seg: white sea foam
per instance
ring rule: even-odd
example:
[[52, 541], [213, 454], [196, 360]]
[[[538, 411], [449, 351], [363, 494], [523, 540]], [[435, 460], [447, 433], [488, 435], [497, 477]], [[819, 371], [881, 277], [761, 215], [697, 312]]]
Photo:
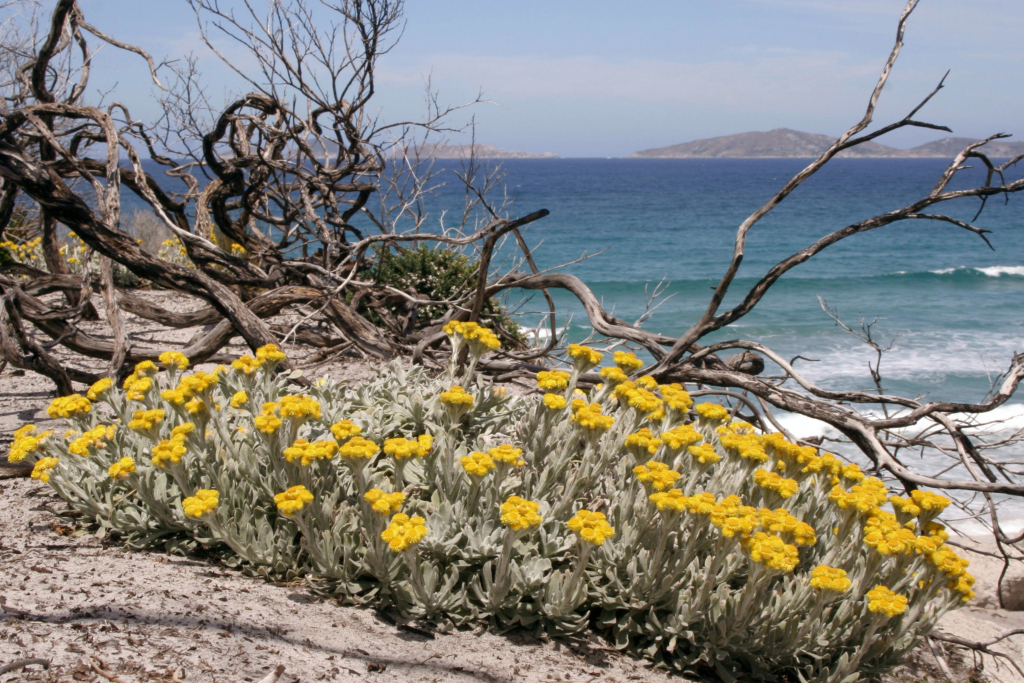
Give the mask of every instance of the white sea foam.
[[1003, 275], [1018, 276], [1024, 277], [1024, 266], [993, 266], [989, 267], [979, 267], [974, 269], [990, 277], [999, 277]]
[[957, 271], [963, 269], [963, 266], [958, 268], [950, 268], [934, 270], [928, 271], [931, 273], [941, 275], [949, 274]]

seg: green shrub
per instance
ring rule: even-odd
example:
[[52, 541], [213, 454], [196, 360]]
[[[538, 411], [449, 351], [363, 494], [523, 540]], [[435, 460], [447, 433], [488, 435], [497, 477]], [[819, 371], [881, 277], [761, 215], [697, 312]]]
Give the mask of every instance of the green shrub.
[[513, 396], [472, 374], [475, 360], [499, 344], [491, 331], [469, 322], [446, 325], [456, 355], [467, 347], [471, 360], [467, 371], [455, 362], [441, 378], [398, 364], [354, 388], [322, 380], [306, 393], [294, 393], [289, 376], [273, 372], [285, 356], [272, 345], [213, 373], [182, 374], [188, 359], [172, 352], [138, 366], [121, 392], [102, 379], [84, 396], [57, 398], [48, 411], [74, 427], [64, 438], [26, 426], [16, 432], [10, 459], [36, 459], [33, 476], [45, 481], [87, 519], [139, 546], [168, 540], [223, 548], [224, 559], [276, 580], [307, 577], [311, 584], [352, 604], [388, 606], [446, 629], [486, 621], [494, 627], [570, 636], [593, 628], [616, 648], [679, 671], [842, 683], [875, 676], [893, 666], [942, 615], [970, 598], [972, 580], [935, 518], [950, 501], [932, 493], [890, 499], [883, 484], [834, 457], [734, 421], [724, 405], [694, 404], [683, 387], [625, 375], [643, 363], [621, 351], [601, 373], [607, 384], [585, 393], [574, 388], [578, 375], [601, 362], [602, 353], [570, 345], [571, 372], [549, 371], [537, 375], [543, 395]]

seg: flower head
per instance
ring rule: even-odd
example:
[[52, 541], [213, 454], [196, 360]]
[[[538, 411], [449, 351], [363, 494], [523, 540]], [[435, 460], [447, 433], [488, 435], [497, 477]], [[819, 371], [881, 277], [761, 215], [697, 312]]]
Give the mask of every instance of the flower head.
[[202, 517], [207, 514], [211, 513], [219, 506], [219, 491], [211, 489], [202, 489], [197, 491], [195, 495], [182, 500], [182, 507], [185, 515], [197, 519]]
[[132, 420], [128, 424], [129, 429], [136, 431], [148, 431], [159, 425], [163, 420], [166, 414], [164, 410], [158, 409], [150, 410], [138, 410], [134, 411]]
[[627, 449], [636, 456], [641, 457], [644, 455], [654, 455], [662, 445], [662, 440], [655, 437], [649, 428], [642, 428], [638, 432], [628, 435], [624, 442]]
[[340, 457], [346, 459], [369, 459], [375, 456], [380, 451], [380, 447], [375, 443], [360, 436], [354, 436], [339, 448], [339, 453]]
[[297, 439], [291, 447], [285, 448], [283, 454], [288, 462], [300, 461], [302, 466], [308, 466], [316, 460], [329, 460], [335, 456], [339, 449], [338, 444], [332, 440], [322, 440], [311, 443], [305, 439]]
[[295, 513], [301, 511], [306, 504], [313, 502], [314, 496], [303, 484], [291, 487], [284, 492], [275, 495], [274, 500], [277, 507], [285, 516], [291, 516]]
[[372, 488], [364, 494], [364, 498], [370, 505], [372, 510], [377, 513], [385, 516], [391, 513], [396, 512], [400, 509], [406, 498], [402, 492], [386, 493], [382, 490], [377, 488]]
[[329, 429], [336, 440], [343, 441], [362, 433], [362, 428], [346, 419], [333, 424]]
[[321, 407], [320, 403], [310, 397], [303, 395], [287, 395], [280, 398], [279, 403], [281, 417], [299, 421], [303, 421], [310, 418], [315, 419], [320, 419], [321, 415]]
[[460, 413], [471, 408], [474, 404], [474, 400], [473, 396], [465, 391], [462, 386], [454, 385], [449, 391], [440, 393], [440, 401], [444, 404], [451, 407], [453, 411]]
[[691, 424], [683, 424], [661, 433], [661, 438], [664, 444], [670, 449], [674, 451], [678, 451], [685, 447], [702, 441], [703, 437]]
[[398, 513], [393, 516], [387, 529], [382, 532], [381, 539], [388, 543], [392, 552], [401, 552], [422, 541], [428, 533], [424, 518], [420, 516], [410, 516], [403, 513]]
[[647, 484], [656, 491], [660, 492], [671, 488], [674, 484], [681, 476], [679, 472], [671, 469], [666, 464], [652, 460], [648, 461], [646, 465], [639, 465], [633, 468], [633, 472], [642, 483]]
[[182, 457], [186, 454], [187, 450], [184, 445], [185, 435], [174, 435], [171, 440], [161, 440], [152, 450], [152, 464], [156, 467], [163, 467], [169, 462], [173, 464], [179, 463]]
[[232, 395], [232, 397], [230, 400], [230, 405], [232, 408], [239, 409], [248, 403], [248, 397], [246, 391], [238, 391]]
[[789, 498], [796, 494], [799, 489], [799, 485], [795, 480], [784, 478], [776, 472], [770, 472], [760, 468], [754, 472], [754, 480], [757, 485], [764, 489], [773, 491], [777, 493], [783, 498]]
[[161, 364], [168, 368], [175, 367], [179, 370], [185, 370], [189, 365], [189, 359], [183, 354], [177, 351], [165, 351], [159, 355], [158, 359]]
[[866, 593], [868, 601], [868, 609], [872, 612], [882, 614], [890, 618], [906, 612], [908, 601], [906, 597], [896, 593], [882, 585], [878, 585]]
[[796, 547], [785, 543], [781, 537], [763, 532], [756, 532], [751, 538], [744, 542], [744, 546], [752, 560], [773, 569], [786, 572], [792, 572], [799, 562], [799, 554]]
[[279, 349], [276, 344], [266, 344], [255, 351], [256, 359], [268, 364], [274, 364], [282, 362], [287, 358], [286, 354]]
[[113, 479], [123, 479], [127, 477], [136, 470], [135, 462], [133, 458], [125, 456], [113, 464], [108, 469], [108, 475]]
[[604, 380], [613, 385], [617, 385], [628, 380], [628, 375], [623, 370], [618, 367], [606, 367], [601, 369], [600, 375]]
[[282, 421], [277, 415], [280, 405], [274, 402], [267, 402], [262, 405], [262, 409], [259, 415], [254, 418], [254, 424], [257, 430], [268, 435], [274, 434], [277, 429], [282, 425]]
[[491, 448], [487, 451], [487, 455], [494, 461], [518, 467], [524, 466], [525, 462], [521, 457], [523, 450], [507, 444]]
[[580, 427], [594, 433], [606, 431], [614, 424], [614, 417], [603, 415], [601, 411], [601, 406], [598, 402], [583, 406], [574, 411], [571, 419]]
[[13, 441], [10, 447], [8, 458], [8, 462], [14, 463], [22, 461], [30, 454], [36, 451], [46, 440], [52, 433], [52, 431], [38, 433], [35, 425], [27, 424], [15, 431], [13, 435]]
[[689, 498], [683, 495], [683, 492], [678, 489], [669, 489], [669, 490], [655, 493], [649, 496], [649, 500], [656, 506], [659, 511], [669, 511], [678, 513], [682, 513], [688, 509]]
[[575, 516], [567, 522], [567, 527], [579, 536], [581, 540], [600, 547], [606, 539], [610, 538], [615, 534], [615, 530], [608, 522], [606, 516], [602, 513], [580, 509]]
[[591, 368], [597, 366], [605, 355], [586, 346], [575, 344], [569, 344], [567, 351], [568, 355], [573, 361], [574, 368], [581, 373], [585, 372]]
[[73, 440], [68, 445], [68, 449], [70, 453], [84, 457], [90, 457], [92, 450], [105, 448], [107, 442], [113, 438], [115, 431], [115, 425], [106, 426], [100, 425], [83, 433]]
[[543, 519], [539, 513], [540, 503], [526, 500], [518, 496], [512, 495], [501, 506], [501, 522], [515, 531], [524, 531], [539, 526]]
[[704, 421], [715, 422], [723, 422], [728, 419], [730, 415], [730, 411], [722, 405], [714, 403], [702, 403], [696, 405], [695, 410], [700, 418]]
[[563, 391], [568, 387], [568, 383], [571, 377], [569, 373], [558, 370], [550, 371], [539, 371], [536, 375], [537, 384], [540, 389], [547, 392], [552, 392]]
[[460, 463], [464, 470], [467, 474], [475, 477], [482, 478], [496, 466], [494, 460], [486, 453], [475, 451], [468, 455], [460, 458]]
[[623, 351], [616, 351], [613, 356], [614, 363], [625, 373], [631, 373], [644, 367], [644, 362], [638, 358], [634, 353]]
[[112, 382], [110, 378], [105, 377], [92, 384], [87, 392], [86, 397], [91, 401], [95, 401], [101, 399], [112, 386]]
[[713, 464], [719, 462], [722, 457], [717, 453], [712, 445], [706, 443], [699, 445], [687, 447], [687, 451], [700, 465]]
[[844, 592], [849, 589], [852, 583], [845, 570], [825, 565], [820, 565], [811, 570], [811, 575], [810, 586], [815, 589], [832, 591], [840, 593]]
[[53, 400], [47, 410], [47, 414], [52, 418], [70, 418], [75, 416], [88, 414], [91, 410], [91, 402], [86, 398], [78, 394], [73, 394], [68, 396], [59, 397]]
[[36, 461], [31, 474], [31, 478], [38, 479], [44, 483], [48, 483], [50, 478], [50, 471], [60, 463], [58, 457], [44, 457]]
[[243, 373], [247, 375], [254, 373], [262, 367], [263, 361], [248, 355], [244, 355], [231, 363], [231, 367], [235, 370]]

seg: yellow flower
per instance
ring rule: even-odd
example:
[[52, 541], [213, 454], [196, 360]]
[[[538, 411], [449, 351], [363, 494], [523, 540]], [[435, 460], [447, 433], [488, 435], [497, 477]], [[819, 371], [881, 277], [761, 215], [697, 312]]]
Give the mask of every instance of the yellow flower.
[[161, 364], [169, 368], [173, 366], [180, 370], [185, 370], [189, 365], [189, 359], [183, 354], [177, 351], [165, 351], [159, 355], [158, 359]]
[[722, 405], [714, 403], [702, 403], [696, 405], [695, 410], [700, 417], [706, 421], [724, 421], [728, 419], [730, 415], [730, 411]]
[[185, 407], [188, 413], [194, 415], [207, 411], [205, 403], [200, 398], [195, 398], [185, 403]]
[[238, 391], [232, 395], [232, 397], [230, 400], [230, 406], [233, 408], [238, 409], [248, 403], [248, 397], [246, 391]]
[[621, 351], [616, 351], [613, 356], [614, 363], [626, 373], [630, 373], [640, 369], [644, 366], [644, 362], [637, 358], [635, 354], [631, 352]]
[[538, 502], [526, 500], [518, 496], [512, 495], [501, 506], [501, 522], [515, 531], [522, 531], [539, 526], [542, 520], [539, 510], [540, 506]]
[[595, 432], [600, 432], [608, 430], [614, 424], [614, 418], [610, 416], [606, 416], [602, 414], [600, 404], [592, 402], [589, 406], [585, 405], [574, 412], [571, 419], [582, 428]]
[[689, 446], [687, 449], [688, 453], [701, 465], [718, 463], [722, 457], [716, 452], [713, 446], [707, 443], [695, 446]]
[[569, 373], [557, 370], [550, 371], [541, 371], [536, 374], [536, 378], [538, 386], [541, 390], [548, 392], [557, 391], [564, 391], [568, 386], [568, 382], [571, 377]]
[[27, 424], [15, 431], [13, 435], [13, 442], [11, 445], [8, 456], [8, 462], [14, 463], [22, 461], [30, 454], [36, 451], [52, 434], [52, 429], [38, 434], [35, 425]]
[[262, 360], [254, 358], [249, 355], [244, 355], [231, 363], [232, 368], [247, 375], [255, 372], [261, 368], [263, 364]]
[[106, 426], [101, 425], [87, 431], [69, 443], [68, 448], [70, 453], [84, 457], [91, 455], [91, 449], [96, 449], [105, 448], [106, 442], [113, 438], [115, 431], [114, 425]]
[[262, 362], [274, 364], [286, 360], [286, 354], [279, 350], [276, 344], [267, 344], [256, 350], [256, 358]]
[[607, 367], [601, 369], [600, 376], [612, 385], [616, 385], [628, 380], [628, 376], [623, 370], [618, 367]]
[[73, 394], [68, 396], [59, 397], [53, 400], [47, 410], [48, 416], [52, 418], [69, 418], [78, 415], [88, 414], [91, 410], [91, 402], [86, 398], [78, 394]]
[[422, 541], [428, 533], [424, 518], [419, 516], [410, 517], [402, 512], [393, 516], [387, 529], [382, 532], [381, 539], [388, 543], [392, 552], [401, 552]]
[[521, 457], [523, 450], [507, 444], [488, 449], [487, 455], [496, 462], [500, 462], [518, 467], [524, 466], [525, 462]]
[[376, 455], [380, 450], [379, 445], [360, 436], [354, 436], [339, 448], [339, 453], [342, 458], [353, 459], [369, 459]]
[[432, 447], [432, 436], [427, 434], [418, 436], [416, 440], [399, 437], [387, 439], [384, 444], [384, 453], [398, 459], [403, 459], [415, 457], [425, 457], [430, 454]]
[[703, 436], [695, 430], [693, 426], [689, 424], [683, 424], [661, 433], [661, 439], [666, 446], [673, 451], [677, 451], [691, 444], [697, 443], [703, 440]]
[[591, 368], [597, 366], [603, 358], [604, 354], [585, 346], [576, 344], [569, 344], [567, 351], [569, 357], [573, 359], [574, 368], [580, 373], [585, 372]]
[[799, 555], [796, 547], [785, 543], [781, 537], [763, 532], [756, 532], [752, 537], [744, 542], [744, 546], [752, 560], [773, 569], [786, 572], [792, 572], [799, 562]]
[[129, 429], [136, 431], [145, 431], [150, 430], [162, 422], [165, 416], [165, 411], [160, 409], [154, 409], [152, 410], [138, 410], [134, 411], [133, 418], [128, 424]]
[[841, 475], [843, 479], [846, 479], [855, 482], [859, 482], [864, 480], [865, 476], [857, 464], [849, 464], [843, 467]]
[[112, 386], [112, 381], [108, 378], [103, 378], [92, 384], [87, 392], [86, 397], [91, 401], [99, 400]]
[[745, 540], [760, 524], [760, 518], [755, 508], [744, 505], [738, 496], [730, 495], [715, 504], [709, 506], [710, 501], [697, 500], [697, 496], [692, 497], [692, 507], [688, 507], [691, 511], [702, 512], [707, 509], [710, 522], [722, 531], [723, 537], [730, 538], [737, 537]]
[[125, 456], [113, 464], [108, 469], [108, 475], [113, 479], [122, 479], [127, 477], [136, 470], [135, 462], [133, 458]]
[[575, 516], [567, 522], [567, 527], [579, 536], [582, 540], [597, 546], [601, 546], [605, 540], [612, 537], [615, 533], [615, 529], [611, 527], [603, 513], [580, 509]]
[[314, 461], [320, 459], [328, 460], [334, 457], [338, 451], [338, 444], [334, 441], [330, 441], [324, 440], [311, 443], [305, 439], [297, 439], [293, 445], [285, 449], [283, 453], [288, 462], [292, 462], [296, 460], [300, 460], [302, 466], [308, 466]]
[[680, 414], [686, 414], [694, 403], [688, 392], [678, 383], [660, 385], [658, 388], [668, 407]]
[[920, 514], [921, 508], [917, 505], [915, 503], [912, 498], [904, 498], [897, 496], [890, 496], [889, 500], [892, 504], [894, 509], [898, 512], [911, 517], [915, 517]]
[[152, 464], [156, 467], [164, 467], [167, 462], [178, 464], [187, 451], [184, 445], [185, 435], [178, 435], [169, 440], [161, 440], [152, 450]]
[[650, 429], [646, 428], [642, 428], [638, 432], [628, 435], [623, 443], [630, 452], [639, 457], [646, 453], [650, 455], [654, 455], [662, 445], [661, 439], [654, 437]]
[[757, 435], [751, 433], [749, 429], [743, 428], [738, 432], [731, 429], [732, 425], [744, 425], [748, 427], [747, 423], [733, 423], [728, 427], [722, 426], [717, 429], [720, 444], [729, 452], [738, 455], [742, 458], [762, 463], [768, 460], [769, 456]]
[[761, 526], [766, 531], [792, 538], [793, 542], [798, 546], [808, 546], [816, 544], [816, 535], [813, 527], [806, 523], [799, 520], [782, 507], [773, 511], [767, 508], [763, 508], [758, 511]]
[[975, 592], [971, 589], [975, 582], [975, 577], [966, 572], [955, 580], [949, 582], [949, 588], [960, 593], [962, 602], [967, 602], [975, 597]]
[[183, 511], [186, 516], [198, 519], [205, 515], [213, 512], [219, 506], [219, 491], [211, 489], [201, 489], [196, 492], [195, 496], [185, 498], [182, 502]]
[[274, 433], [282, 424], [282, 420], [277, 415], [279, 404], [272, 402], [267, 402], [262, 405], [262, 409], [260, 414], [254, 418], [254, 425], [258, 431], [269, 435]]
[[467, 409], [473, 406], [474, 402], [473, 396], [465, 392], [462, 386], [454, 385], [449, 391], [440, 393], [440, 401], [445, 404], [457, 409]]
[[551, 393], [545, 393], [542, 400], [545, 407], [553, 411], [559, 411], [565, 408], [567, 401], [563, 396]]
[[159, 370], [155, 364], [150, 360], [145, 360], [135, 365], [134, 374], [137, 376], [156, 375]]
[[666, 464], [652, 460], [647, 462], [646, 466], [640, 464], [632, 469], [634, 473], [640, 481], [651, 486], [654, 490], [659, 492], [664, 491], [672, 487], [677, 480], [681, 477], [680, 473], [669, 468]]
[[500, 341], [492, 330], [481, 326], [474, 322], [451, 321], [444, 326], [443, 330], [453, 341], [453, 347], [460, 345], [462, 340], [469, 343], [471, 353], [477, 357], [487, 350], [498, 350], [501, 346]]
[[280, 408], [280, 414], [282, 418], [289, 418], [295, 420], [304, 420], [308, 418], [320, 419], [321, 415], [321, 404], [310, 397], [303, 395], [288, 395], [280, 398], [279, 402]]
[[275, 495], [274, 499], [278, 509], [286, 516], [291, 516], [295, 513], [302, 510], [305, 504], [313, 502], [314, 496], [303, 485], [296, 485], [291, 487], [284, 492]]
[[362, 428], [348, 420], [343, 420], [334, 424], [330, 427], [330, 431], [336, 440], [342, 441], [361, 434]]
[[754, 479], [755, 483], [762, 488], [776, 492], [783, 498], [790, 498], [798, 492], [799, 488], [799, 484], [794, 480], [781, 477], [777, 472], [769, 472], [760, 468], [754, 472]]
[[58, 457], [43, 457], [36, 462], [31, 473], [31, 478], [38, 479], [44, 483], [48, 483], [50, 478], [49, 471], [57, 466], [59, 462]]
[[820, 565], [811, 570], [811, 574], [810, 587], [822, 590], [828, 590], [841, 593], [849, 589], [852, 583], [845, 570], [825, 565]]
[[661, 511], [671, 511], [679, 513], [687, 510], [690, 499], [682, 494], [684, 493], [678, 489], [670, 489], [666, 491], [655, 493], [649, 496], [649, 500]]
[[951, 500], [943, 496], [931, 492], [919, 490], [913, 490], [910, 493], [912, 499], [923, 512], [931, 512], [936, 514], [944, 510], [947, 506], [951, 504]]
[[144, 402], [146, 393], [152, 389], [153, 385], [152, 378], [145, 376], [141, 376], [137, 374], [132, 374], [127, 378], [123, 384], [128, 400]]
[[895, 593], [888, 588], [882, 585], [878, 585], [866, 593], [868, 601], [868, 609], [872, 612], [882, 614], [889, 618], [896, 616], [905, 612], [908, 604], [908, 599], [904, 596]]
[[496, 466], [493, 459], [487, 454], [479, 451], [473, 451], [470, 455], [461, 457], [460, 462], [463, 468], [468, 475], [479, 477], [483, 477], [492, 469]]
[[375, 512], [382, 515], [387, 515], [400, 509], [406, 498], [404, 494], [400, 492], [390, 493], [385, 493], [382, 489], [374, 488], [367, 491], [363, 498], [371, 505], [371, 509]]

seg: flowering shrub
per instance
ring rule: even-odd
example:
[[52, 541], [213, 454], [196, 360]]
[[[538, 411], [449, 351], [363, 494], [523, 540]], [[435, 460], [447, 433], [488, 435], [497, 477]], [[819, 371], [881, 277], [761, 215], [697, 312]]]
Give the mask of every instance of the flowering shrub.
[[473, 374], [474, 362], [499, 343], [487, 329], [458, 322], [446, 328], [457, 353], [468, 348], [469, 362], [437, 378], [396, 363], [374, 380], [351, 387], [323, 381], [301, 394], [276, 367], [285, 356], [273, 345], [211, 372], [187, 373], [188, 360], [173, 351], [139, 365], [120, 390], [101, 380], [86, 395], [56, 399], [49, 412], [72, 426], [62, 437], [26, 425], [16, 432], [10, 460], [35, 459], [34, 477], [46, 482], [83, 515], [137, 545], [169, 539], [225, 548], [225, 557], [269, 578], [306, 577], [316, 588], [354, 604], [387, 605], [445, 628], [486, 620], [494, 626], [568, 635], [594, 628], [618, 648], [677, 670], [715, 670], [724, 677], [782, 675], [807, 681], [850, 682], [891, 668], [944, 613], [970, 599], [973, 580], [936, 518], [950, 501], [928, 491], [891, 499], [883, 483], [833, 456], [734, 421], [727, 407], [710, 403], [696, 405], [680, 385], [660, 385], [650, 377], [623, 380], [641, 365], [632, 354], [618, 353], [607, 383], [584, 393], [574, 387], [579, 374], [603, 362], [602, 354], [585, 347], [571, 348], [571, 373], [545, 372], [537, 378], [544, 395], [510, 396]]

